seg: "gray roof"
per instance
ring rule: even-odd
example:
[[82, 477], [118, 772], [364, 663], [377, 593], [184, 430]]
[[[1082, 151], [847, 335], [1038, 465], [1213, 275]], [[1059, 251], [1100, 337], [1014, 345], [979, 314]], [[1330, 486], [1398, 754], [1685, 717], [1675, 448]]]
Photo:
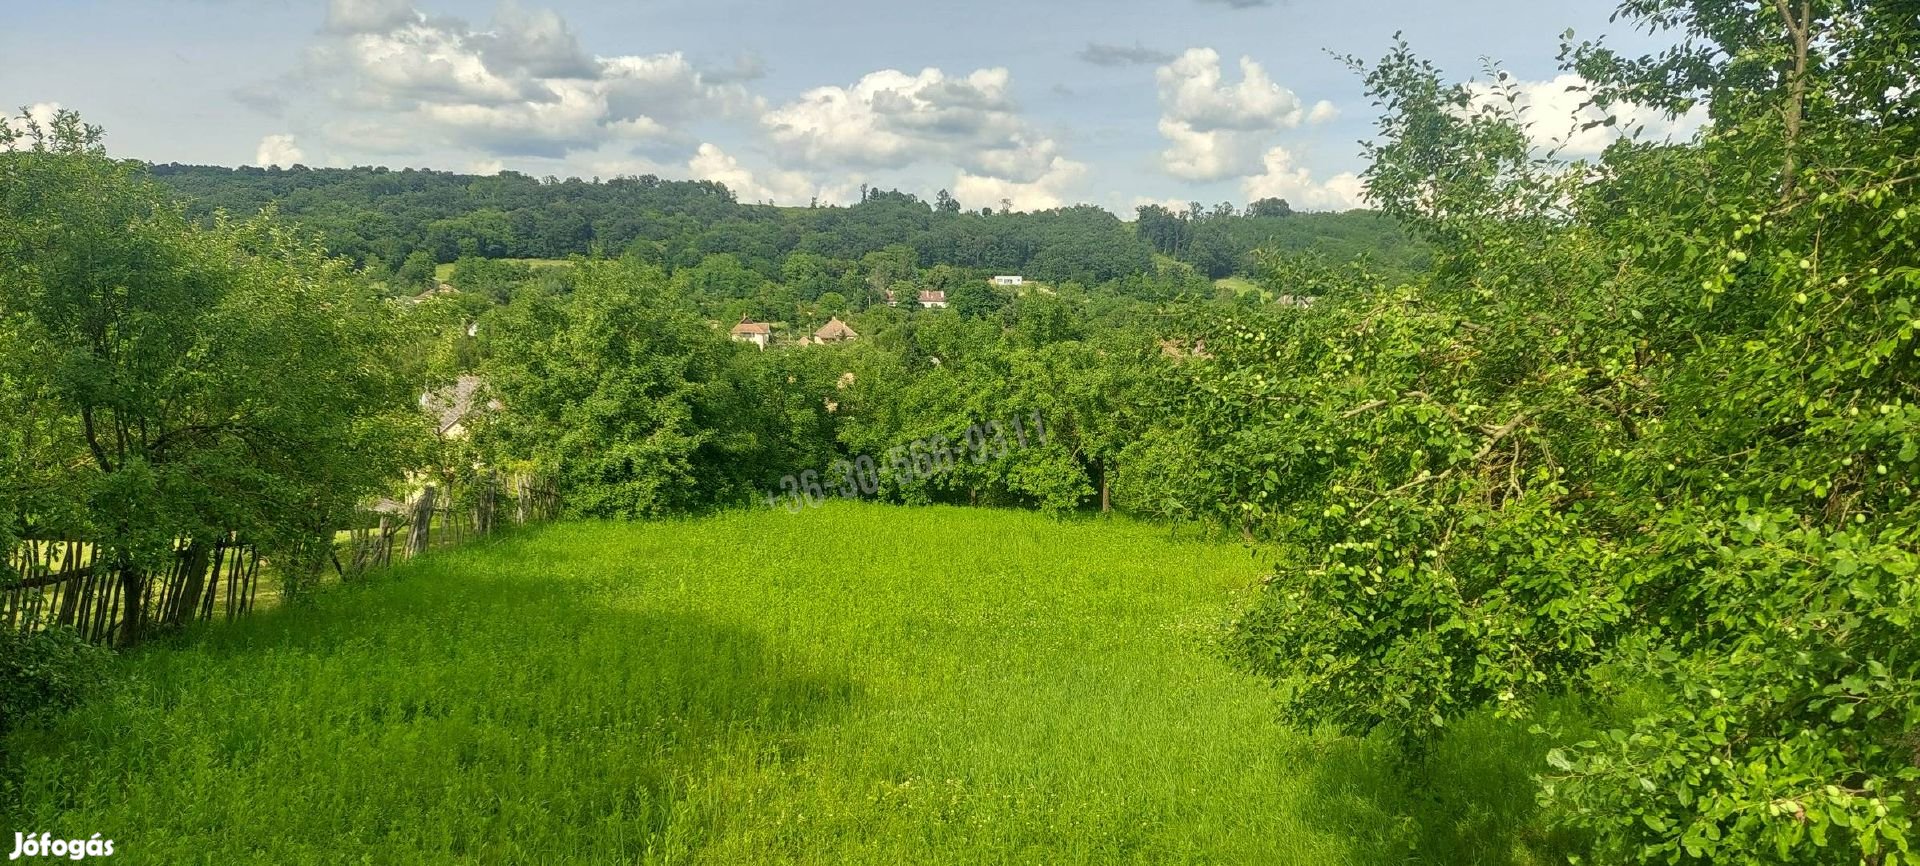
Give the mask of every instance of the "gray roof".
[[420, 403], [423, 409], [437, 420], [437, 433], [444, 435], [455, 426], [462, 423], [475, 410], [475, 399], [485, 382], [481, 377], [471, 374], [461, 374], [451, 386], [429, 391], [422, 395]]

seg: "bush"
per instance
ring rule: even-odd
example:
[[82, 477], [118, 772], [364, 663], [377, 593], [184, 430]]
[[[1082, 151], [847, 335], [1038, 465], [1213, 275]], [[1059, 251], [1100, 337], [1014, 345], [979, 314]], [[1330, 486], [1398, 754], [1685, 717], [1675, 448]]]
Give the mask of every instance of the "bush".
[[38, 714], [57, 711], [73, 706], [104, 678], [110, 651], [86, 641], [71, 629], [60, 628], [29, 634], [8, 631], [0, 632], [0, 736]]

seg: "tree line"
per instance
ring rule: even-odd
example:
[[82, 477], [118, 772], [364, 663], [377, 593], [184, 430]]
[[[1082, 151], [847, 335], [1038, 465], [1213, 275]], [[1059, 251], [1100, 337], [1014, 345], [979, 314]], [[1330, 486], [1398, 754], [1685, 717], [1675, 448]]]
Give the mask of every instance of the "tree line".
[[[638, 253], [668, 270], [695, 266], [712, 255], [727, 254], [766, 279], [778, 279], [791, 256], [801, 254], [844, 263], [895, 247], [910, 249], [915, 267], [949, 266], [1028, 276], [1049, 281], [1105, 282], [1147, 269], [1155, 252], [1188, 261], [1213, 278], [1249, 271], [1251, 250], [1265, 246], [1324, 246], [1341, 259], [1364, 252], [1385, 266], [1413, 268], [1425, 261], [1421, 248], [1379, 215], [1367, 212], [1296, 214], [1280, 199], [1261, 200], [1240, 211], [1228, 202], [1204, 211], [1198, 203], [1168, 218], [1186, 234], [1172, 245], [1098, 207], [1083, 205], [1030, 212], [966, 208], [942, 190], [931, 203], [899, 190], [864, 189], [852, 206], [781, 207], [739, 202], [725, 186], [711, 181], [667, 181], [651, 175], [600, 180], [537, 178], [508, 170], [487, 177], [418, 169], [356, 168], [235, 168], [165, 164], [151, 166], [152, 176], [187, 200], [190, 214], [207, 220], [216, 212], [251, 215], [270, 205], [282, 215], [320, 234], [329, 250], [415, 286], [428, 282], [434, 265], [462, 258], [563, 258], [573, 255]], [[1165, 209], [1151, 205], [1139, 211], [1147, 223], [1158, 219]]]

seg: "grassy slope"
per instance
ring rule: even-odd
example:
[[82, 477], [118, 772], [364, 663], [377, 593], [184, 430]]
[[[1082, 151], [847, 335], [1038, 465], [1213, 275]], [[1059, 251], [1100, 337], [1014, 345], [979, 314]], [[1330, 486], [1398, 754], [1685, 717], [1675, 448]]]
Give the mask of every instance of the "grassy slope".
[[329, 592], [315, 608], [276, 611], [136, 654], [125, 662], [120, 694], [14, 738], [19, 810], [3, 827], [116, 838], [117, 863], [752, 862], [1332, 863], [1524, 861], [1530, 791], [1508, 756], [1532, 752], [1516, 735], [1469, 729], [1433, 762], [1427, 784], [1396, 770], [1379, 747], [1276, 725], [1273, 691], [1218, 660], [1207, 642], [1262, 567], [1241, 548], [1166, 538], [1165, 531], [1122, 522], [1057, 522], [1026, 513], [837, 504], [798, 515], [765, 512], [642, 525], [570, 524], [431, 557], [366, 583]]
[[[496, 260], [523, 264], [535, 269], [554, 267], [566, 267], [572, 265], [569, 259], [545, 258], [502, 258]], [[457, 263], [440, 263], [435, 266], [435, 279], [440, 282], [444, 282], [450, 279]]]
[[1243, 276], [1230, 276], [1215, 280], [1215, 287], [1220, 288], [1230, 288], [1236, 296], [1246, 294], [1250, 292], [1258, 293], [1263, 301], [1267, 299], [1265, 291], [1255, 281]]

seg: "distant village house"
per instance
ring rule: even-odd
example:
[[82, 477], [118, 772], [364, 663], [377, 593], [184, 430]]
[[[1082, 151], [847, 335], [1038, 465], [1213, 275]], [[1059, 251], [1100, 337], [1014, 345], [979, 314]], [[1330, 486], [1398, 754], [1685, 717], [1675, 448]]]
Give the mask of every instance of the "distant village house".
[[[485, 381], [481, 377], [471, 374], [462, 374], [449, 386], [424, 392], [420, 399], [421, 408], [436, 421], [436, 434], [443, 439], [461, 439], [467, 436], [467, 422], [482, 407], [475, 402]], [[496, 400], [489, 400], [483, 407], [489, 411], [499, 411], [502, 405]]]
[[918, 293], [918, 301], [921, 307], [935, 309], [944, 308], [948, 306], [944, 290], [923, 290]]
[[837, 317], [833, 317], [824, 325], [815, 331], [813, 337], [815, 342], [820, 344], [841, 342], [856, 339], [859, 335]]
[[992, 278], [992, 283], [997, 286], [1021, 286], [1024, 282], [1023, 277], [1019, 275], [999, 275]]
[[771, 326], [766, 323], [755, 322], [746, 316], [729, 331], [732, 339], [736, 341], [752, 343], [762, 350], [767, 348], [771, 340]]

